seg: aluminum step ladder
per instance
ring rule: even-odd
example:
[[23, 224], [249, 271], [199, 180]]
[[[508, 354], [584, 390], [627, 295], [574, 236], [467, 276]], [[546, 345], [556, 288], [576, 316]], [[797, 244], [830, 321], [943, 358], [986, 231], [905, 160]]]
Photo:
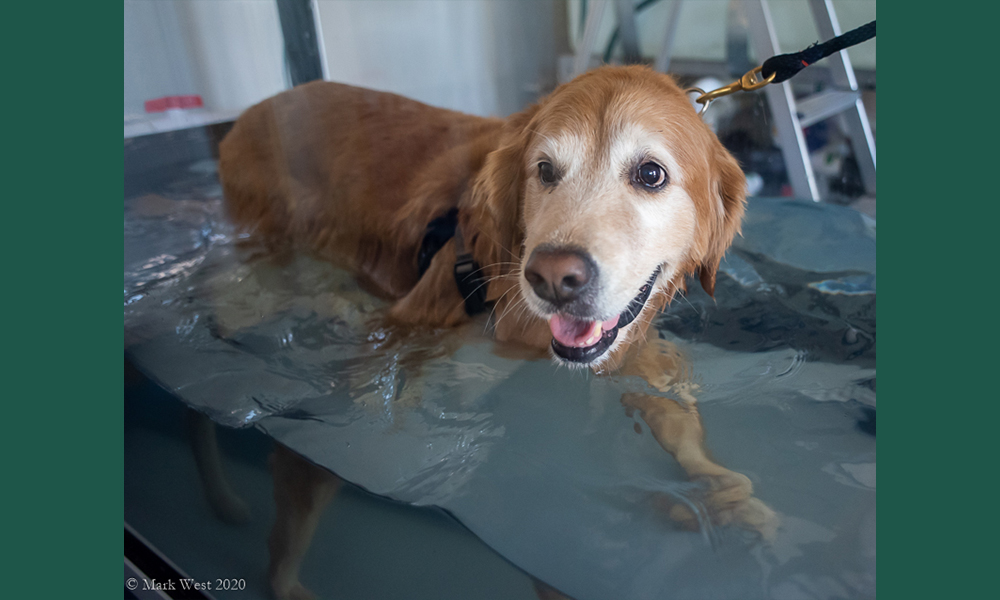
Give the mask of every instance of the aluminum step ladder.
[[[819, 201], [821, 196], [811, 164], [803, 128], [834, 116], [842, 115], [845, 133], [851, 144], [860, 172], [866, 194], [874, 196], [876, 191], [876, 146], [854, 71], [845, 49], [826, 58], [834, 89], [796, 100], [789, 81], [762, 88], [769, 104], [793, 194], [797, 197]], [[781, 53], [772, 19], [768, 0], [744, 0], [730, 5], [744, 12], [751, 43], [760, 62]], [[581, 74], [590, 67], [596, 38], [610, 0], [590, 0], [583, 35], [573, 58], [573, 75]], [[633, 0], [613, 0], [619, 25], [619, 33], [626, 62], [639, 62], [640, 52], [636, 31]], [[660, 50], [653, 65], [657, 71], [668, 72], [683, 0], [673, 0]], [[831, 0], [808, 0], [821, 40], [827, 40], [842, 34]]]

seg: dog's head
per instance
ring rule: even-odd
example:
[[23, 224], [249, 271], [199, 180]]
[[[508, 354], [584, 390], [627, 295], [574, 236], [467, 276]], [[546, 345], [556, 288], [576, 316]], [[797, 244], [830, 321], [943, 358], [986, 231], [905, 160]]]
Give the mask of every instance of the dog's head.
[[557, 89], [540, 103], [510, 119], [502, 145], [488, 156], [477, 188], [493, 238], [518, 258], [516, 275], [519, 295], [529, 312], [548, 322], [552, 338], [551, 347], [555, 359], [568, 364], [598, 366], [633, 340], [661, 306], [683, 285], [685, 276], [699, 271], [702, 286], [712, 295], [719, 262], [738, 230], [745, 204], [746, 184], [742, 170], [696, 113], [688, 98], [670, 77], [643, 67], [609, 67], [592, 71]]

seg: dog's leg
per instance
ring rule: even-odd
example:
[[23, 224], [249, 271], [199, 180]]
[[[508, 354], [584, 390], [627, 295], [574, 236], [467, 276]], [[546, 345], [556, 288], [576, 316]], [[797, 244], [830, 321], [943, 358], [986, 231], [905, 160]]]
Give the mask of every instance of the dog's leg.
[[[654, 340], [623, 368], [623, 373], [642, 376], [652, 385], [666, 392], [674, 392], [680, 400], [639, 393], [623, 394], [622, 403], [629, 409], [636, 410], [649, 427], [657, 442], [674, 457], [692, 481], [703, 483], [707, 487], [706, 506], [714, 523], [720, 525], [731, 524], [760, 533], [766, 539], [772, 539], [780, 522], [776, 513], [753, 495], [753, 485], [746, 476], [719, 465], [710, 458], [704, 446], [705, 433], [690, 386], [684, 378], [685, 367], [677, 351], [661, 340]], [[691, 528], [698, 528], [697, 518], [685, 505], [677, 503], [668, 507], [671, 518]]]
[[308, 549], [323, 511], [339, 490], [343, 482], [340, 478], [308, 462], [292, 451], [278, 444], [271, 461], [276, 509], [276, 518], [268, 542], [270, 555], [269, 576], [272, 592], [277, 600], [305, 600], [315, 598], [314, 594], [305, 588], [299, 581], [299, 572], [304, 557]]
[[225, 475], [217, 439], [215, 425], [207, 416], [189, 407], [186, 411], [186, 422], [192, 449], [204, 492], [210, 506], [219, 519], [227, 523], [236, 525], [248, 522], [250, 517], [250, 508], [231, 487]]
[[[779, 524], [776, 513], [753, 495], [752, 483], [746, 476], [723, 467], [710, 459], [704, 447], [704, 430], [695, 404], [646, 394], [630, 393], [622, 395], [622, 403], [627, 407], [637, 410], [660, 445], [674, 457], [692, 481], [704, 483], [707, 487], [706, 506], [714, 523], [720, 525], [733, 524], [759, 533], [766, 539], [772, 539]], [[688, 527], [698, 528], [697, 517], [683, 504], [677, 503], [668, 507], [670, 517]]]

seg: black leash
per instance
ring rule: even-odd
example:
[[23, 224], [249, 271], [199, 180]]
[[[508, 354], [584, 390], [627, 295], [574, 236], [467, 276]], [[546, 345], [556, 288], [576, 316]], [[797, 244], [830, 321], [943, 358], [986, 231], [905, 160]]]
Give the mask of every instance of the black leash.
[[876, 20], [850, 31], [821, 44], [817, 43], [800, 52], [775, 56], [768, 59], [760, 66], [746, 73], [738, 80], [726, 86], [707, 92], [697, 88], [690, 88], [687, 92], [696, 92], [700, 94], [696, 102], [703, 105], [700, 113], [704, 113], [711, 101], [719, 97], [742, 91], [751, 91], [759, 89], [771, 83], [780, 83], [789, 79], [805, 68], [834, 53], [874, 38], [876, 33]]
[[786, 81], [803, 69], [836, 52], [863, 42], [875, 37], [876, 33], [876, 20], [834, 38], [822, 44], [817, 43], [798, 53], [777, 55], [765, 61], [762, 66], [761, 75], [767, 80], [774, 74], [774, 78], [770, 83], [780, 83]]

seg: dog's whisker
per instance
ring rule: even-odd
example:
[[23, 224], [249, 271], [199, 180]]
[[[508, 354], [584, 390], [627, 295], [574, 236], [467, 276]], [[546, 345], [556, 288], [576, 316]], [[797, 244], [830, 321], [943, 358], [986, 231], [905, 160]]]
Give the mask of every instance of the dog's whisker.
[[520, 300], [515, 305], [515, 312], [513, 316], [515, 321], [524, 321], [524, 316], [530, 313], [530, 307], [526, 301]]
[[[481, 266], [479, 269], [472, 271], [472, 273], [477, 273], [488, 270], [493, 267], [512, 266], [519, 266], [521, 263], [512, 261], [510, 262], [497, 262]], [[510, 274], [509, 270], [506, 274]]]
[[508, 294], [517, 289], [515, 286], [511, 286], [499, 296], [493, 307], [491, 311], [491, 317], [493, 313], [494, 315], [497, 308], [504, 300]]
[[496, 262], [485, 265], [485, 267], [497, 266], [502, 265], [518, 265], [521, 263], [518, 261], [499, 261], [497, 262]]
[[485, 282], [488, 283], [502, 279], [508, 278], [512, 276], [514, 274], [507, 274], [503, 275], [500, 275], [492, 276], [486, 279]]
[[493, 243], [495, 247], [508, 253], [516, 261], [520, 262], [520, 257], [500, 243], [498, 241], [483, 230], [480, 230], [479, 233], [484, 236], [488, 239]]
[[498, 276], [493, 278], [488, 279], [477, 286], [472, 290], [470, 292], [463, 300], [463, 302], [469, 298], [474, 294], [480, 289], [487, 285], [491, 282], [497, 279], [504, 277], [505, 276]]
[[[498, 317], [496, 323], [499, 324], [511, 311], [517, 307], [520, 302], [523, 302], [523, 298], [519, 298], [512, 302], [509, 302], [503, 313]], [[513, 290], [517, 288], [512, 288], [508, 292]]]
[[512, 317], [515, 322], [520, 321], [520, 318], [527, 308], [527, 304], [523, 297], [520, 297], [512, 303], [510, 308], [506, 314], [505, 312], [505, 317], [512, 310], [514, 311]]
[[[504, 299], [511, 291], [515, 291], [517, 288], [515, 287], [511, 287], [500, 296], [495, 304], [491, 310], [490, 318], [492, 318], [496, 312], [497, 308]], [[508, 301], [508, 306], [506, 307], [504, 312], [495, 320], [494, 325], [498, 325], [503, 317], [510, 308], [510, 304]]]
[[522, 297], [515, 301], [511, 307], [514, 311], [513, 315], [511, 315], [515, 323], [522, 322], [521, 334], [525, 332], [527, 327], [527, 321], [521, 318], [529, 309], [526, 301]]
[[530, 306], [528, 306], [527, 302], [524, 302], [522, 308], [517, 317], [518, 319], [522, 321], [522, 328], [521, 330], [522, 334], [526, 332], [528, 327], [530, 324], [530, 318], [525, 319], [521, 319], [521, 315], [527, 314], [530, 317], [532, 314], [530, 310]]

